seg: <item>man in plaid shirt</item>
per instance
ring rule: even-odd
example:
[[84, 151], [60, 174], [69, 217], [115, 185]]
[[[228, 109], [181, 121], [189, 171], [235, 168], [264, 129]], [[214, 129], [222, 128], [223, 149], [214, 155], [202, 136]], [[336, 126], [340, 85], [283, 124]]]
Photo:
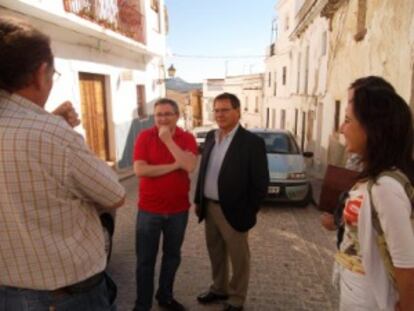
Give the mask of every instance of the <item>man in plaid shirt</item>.
[[105, 273], [106, 261], [104, 233], [96, 207], [117, 208], [124, 203], [125, 191], [118, 181], [117, 175], [102, 161], [91, 152], [80, 135], [73, 130], [70, 125], [77, 125], [77, 118], [72, 107], [66, 103], [55, 112], [66, 117], [68, 124], [62, 117], [46, 112], [44, 107], [53, 84], [54, 64], [49, 38], [25, 22], [0, 16], [0, 309], [17, 311], [24, 310], [115, 310], [116, 286]]

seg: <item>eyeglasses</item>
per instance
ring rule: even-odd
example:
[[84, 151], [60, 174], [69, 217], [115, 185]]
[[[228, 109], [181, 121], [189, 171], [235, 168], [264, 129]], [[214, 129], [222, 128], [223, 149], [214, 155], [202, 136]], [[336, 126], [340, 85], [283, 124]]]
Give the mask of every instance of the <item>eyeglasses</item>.
[[54, 82], [58, 81], [61, 76], [61, 72], [60, 74], [56, 69], [53, 69], [53, 80]]
[[157, 118], [167, 117], [167, 118], [175, 116], [176, 114], [171, 112], [167, 112], [165, 113], [156, 113], [154, 116]]
[[213, 112], [216, 114], [223, 113], [227, 113], [231, 111], [233, 109], [229, 108], [224, 108], [222, 109], [213, 109]]

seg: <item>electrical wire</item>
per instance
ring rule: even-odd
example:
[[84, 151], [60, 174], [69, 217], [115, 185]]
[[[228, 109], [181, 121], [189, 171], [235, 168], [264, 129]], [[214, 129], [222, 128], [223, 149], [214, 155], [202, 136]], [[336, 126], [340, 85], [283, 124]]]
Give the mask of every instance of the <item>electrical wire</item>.
[[188, 58], [207, 59], [238, 59], [257, 58], [265, 58], [265, 55], [228, 55], [224, 56], [210, 55], [195, 55], [177, 54], [174, 53], [173, 52], [172, 57], [183, 58]]

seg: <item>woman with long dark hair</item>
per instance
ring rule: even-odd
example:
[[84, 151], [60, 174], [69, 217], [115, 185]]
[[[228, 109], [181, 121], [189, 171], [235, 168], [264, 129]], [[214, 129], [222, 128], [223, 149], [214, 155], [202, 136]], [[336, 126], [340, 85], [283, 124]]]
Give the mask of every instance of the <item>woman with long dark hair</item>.
[[414, 175], [413, 158], [413, 129], [412, 112], [407, 104], [387, 81], [379, 77], [370, 76], [356, 80], [349, 89], [345, 120], [341, 127], [341, 132], [345, 138], [347, 152], [359, 154], [363, 169], [345, 204], [343, 219], [345, 226], [344, 239], [336, 256], [336, 260], [340, 267], [340, 310], [414, 310], [414, 251], [413, 212], [412, 208]]

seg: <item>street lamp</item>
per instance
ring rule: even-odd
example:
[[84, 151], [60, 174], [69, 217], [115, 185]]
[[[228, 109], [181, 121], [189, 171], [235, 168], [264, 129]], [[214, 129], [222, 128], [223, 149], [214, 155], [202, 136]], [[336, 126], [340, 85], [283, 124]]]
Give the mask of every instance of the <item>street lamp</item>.
[[168, 77], [170, 78], [174, 78], [176, 71], [176, 70], [173, 65], [172, 63], [168, 69]]
[[[176, 70], [172, 64], [171, 64], [167, 71], [168, 73], [168, 77], [169, 79], [174, 78], [176, 71]], [[157, 84], [161, 84], [165, 83], [168, 79], [164, 78], [160, 78], [155, 80]], [[163, 69], [164, 68], [163, 64], [162, 67]], [[163, 71], [165, 70], [164, 69], [161, 70]], [[165, 76], [165, 72], [164, 72], [164, 76]]]

